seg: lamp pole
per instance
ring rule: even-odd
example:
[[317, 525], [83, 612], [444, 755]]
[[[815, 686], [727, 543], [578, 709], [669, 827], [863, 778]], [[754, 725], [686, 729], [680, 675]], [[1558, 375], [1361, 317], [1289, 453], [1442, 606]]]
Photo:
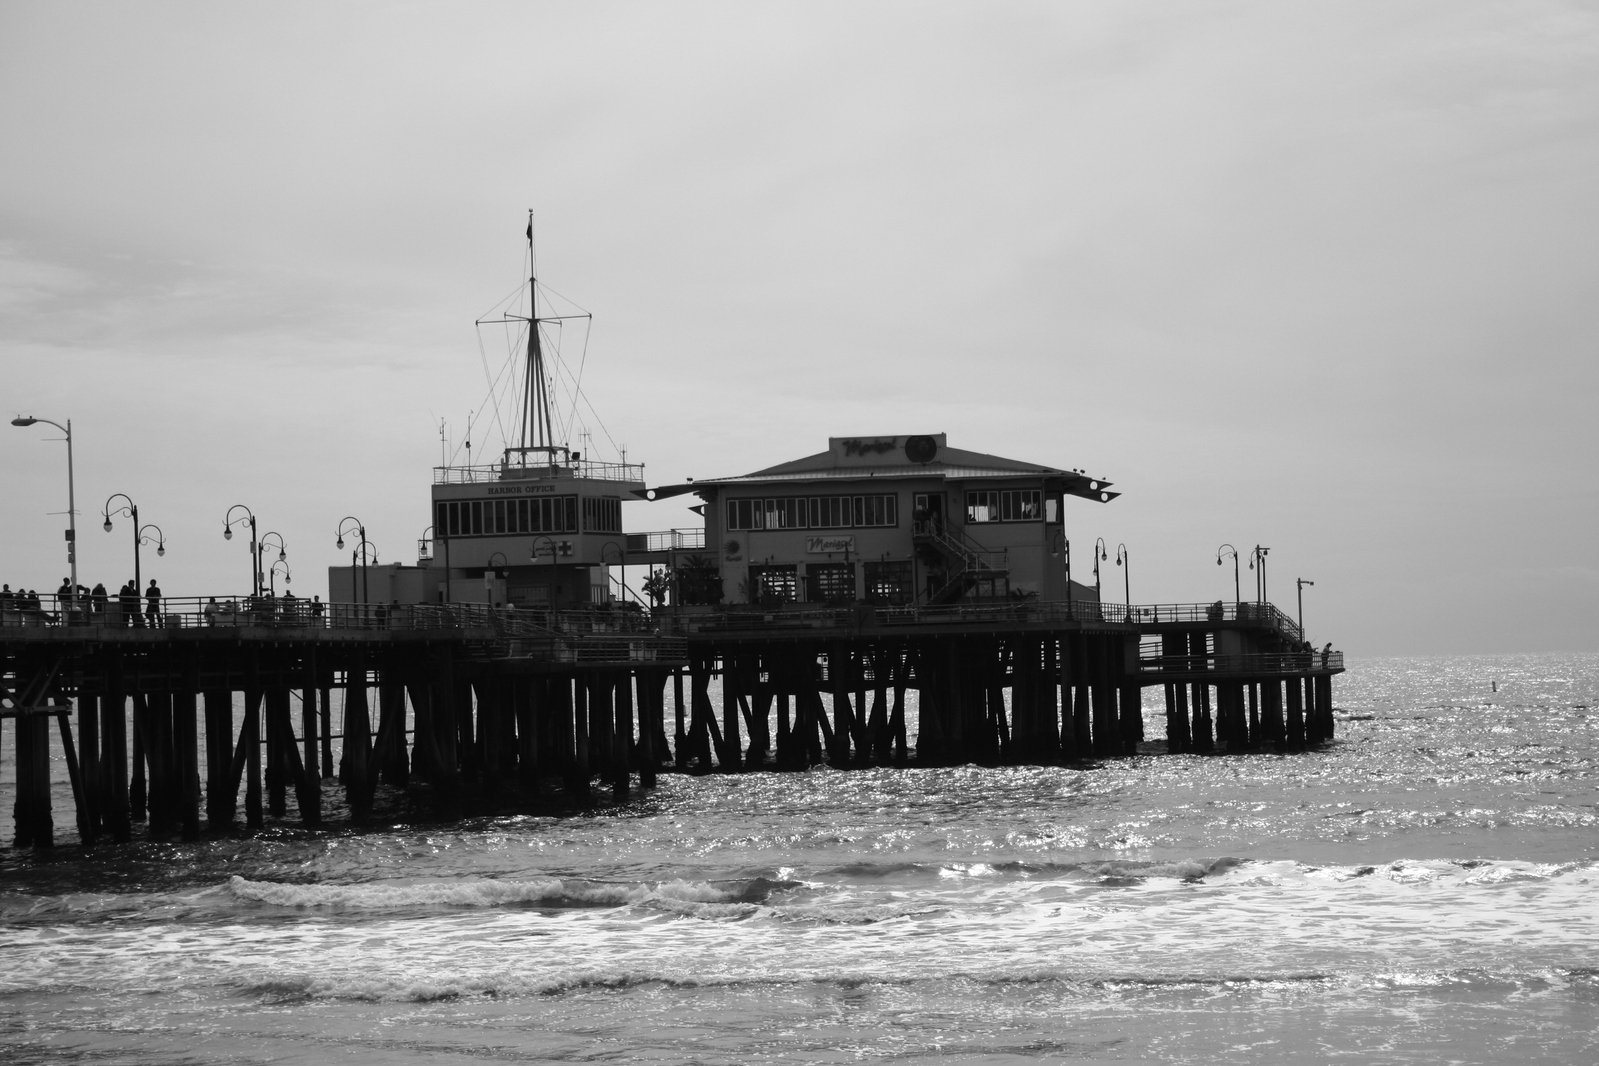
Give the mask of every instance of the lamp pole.
[[367, 572], [367, 551], [368, 545], [363, 522], [354, 516], [346, 516], [339, 524], [336, 534], [336, 548], [342, 550], [344, 546], [344, 534], [351, 531], [348, 523], [355, 523], [355, 532], [359, 534], [362, 584], [362, 605], [367, 604], [369, 591]]
[[[252, 597], [260, 596], [261, 578], [259, 564], [259, 555], [256, 537], [256, 519], [248, 507], [242, 504], [234, 504], [225, 514], [224, 539], [232, 540], [232, 527], [239, 522], [248, 521], [251, 536], [250, 547], [250, 555], [252, 562]], [[234, 512], [241, 510], [245, 515], [234, 519]]]
[[1059, 550], [1063, 556], [1066, 581], [1066, 602], [1068, 606], [1067, 618], [1071, 618], [1073, 597], [1071, 575], [1071, 548], [1069, 540], [1061, 529], [1056, 531], [1055, 537], [1059, 545]]
[[1094, 551], [1094, 570], [1096, 593], [1096, 599], [1101, 605], [1103, 601], [1101, 585], [1100, 561], [1109, 558], [1103, 538], [1096, 538], [1096, 543]]
[[1237, 549], [1229, 543], [1225, 543], [1218, 547], [1216, 562], [1218, 566], [1222, 566], [1223, 554], [1230, 554], [1234, 562], [1235, 576], [1235, 604], [1241, 601], [1241, 596], [1239, 574], [1239, 561]]
[[65, 425], [49, 419], [38, 418], [34, 416], [20, 416], [12, 419], [12, 426], [27, 427], [41, 422], [55, 427], [63, 431], [67, 447], [68, 470], [69, 506], [68, 514], [69, 524], [66, 533], [71, 591], [73, 599], [77, 597], [78, 583], [76, 559], [75, 498], [71, 421], [69, 418]]
[[1130, 587], [1130, 555], [1124, 543], [1119, 543], [1116, 564], [1124, 569], [1124, 595], [1127, 612], [1127, 620], [1131, 620]]
[[281, 569], [285, 576], [286, 591], [292, 579], [289, 567], [285, 560], [281, 559], [272, 563], [268, 573], [270, 594], [275, 598], [275, 574]]
[[628, 589], [626, 584], [625, 553], [624, 549], [614, 541], [607, 541], [602, 546], [601, 551], [602, 563], [609, 566], [608, 552], [614, 550], [618, 556], [617, 564], [620, 569], [620, 581], [622, 592], [622, 603], [627, 602]]
[[1301, 638], [1303, 641], [1305, 632], [1303, 624], [1303, 588], [1306, 586], [1314, 586], [1314, 581], [1301, 578], [1296, 578], [1296, 589], [1298, 605], [1298, 615], [1297, 619], [1300, 631]]
[[[1251, 569], [1256, 570], [1257, 592], [1257, 603], [1267, 603], [1266, 569], [1266, 557], [1271, 549], [1257, 545], [1253, 550], [1252, 554]], [[1258, 560], [1258, 570], [1256, 564]]]
[[274, 531], [269, 531], [260, 537], [257, 547], [257, 573], [265, 575], [262, 580], [269, 579], [271, 575], [260, 566], [260, 556], [269, 545], [269, 538], [276, 538], [275, 546], [279, 549], [277, 562], [286, 562], [286, 544], [282, 535]]
[[[432, 541], [442, 542], [444, 554], [445, 574], [444, 581], [445, 585], [444, 602], [450, 602], [451, 598], [449, 538], [439, 532], [435, 526], [429, 526], [423, 532], [419, 540], [419, 547], [430, 542], [430, 533]], [[429, 558], [433, 557], [429, 551]]]
[[[105, 506], [103, 528], [106, 533], [113, 529], [112, 514], [125, 515], [131, 517], [133, 532], [133, 545], [135, 568], [134, 584], [136, 589], [142, 589], [142, 580], [140, 554], [141, 537], [137, 505], [126, 494], [116, 493], [107, 499]], [[119, 497], [126, 502], [113, 513], [110, 504]]]
[[557, 578], [558, 555], [559, 553], [557, 543], [550, 536], [540, 536], [535, 538], [531, 554], [533, 561], [537, 560], [541, 543], [547, 543], [551, 564], [549, 591], [550, 608], [553, 613], [557, 606], [558, 597]]

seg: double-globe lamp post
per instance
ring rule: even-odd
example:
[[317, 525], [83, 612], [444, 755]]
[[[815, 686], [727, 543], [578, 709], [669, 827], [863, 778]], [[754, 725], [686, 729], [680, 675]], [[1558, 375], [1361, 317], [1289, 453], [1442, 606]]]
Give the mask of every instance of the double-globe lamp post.
[[1307, 586], [1314, 586], [1314, 581], [1302, 578], [1296, 578], [1296, 588], [1298, 613], [1297, 620], [1302, 641], [1305, 636], [1303, 621], [1303, 588]]
[[[250, 555], [252, 563], [252, 597], [259, 597], [261, 584], [259, 552], [256, 537], [256, 519], [248, 507], [242, 504], [235, 504], [225, 514], [224, 539], [232, 540], [232, 527], [236, 524], [247, 521], [250, 529]], [[237, 518], [233, 517], [235, 511], [244, 511], [243, 515]]]
[[1097, 538], [1094, 550], [1094, 572], [1097, 604], [1102, 604], [1103, 600], [1101, 586], [1100, 561], [1110, 558], [1103, 538]]
[[[63, 431], [67, 447], [68, 469], [69, 506], [68, 515], [69, 523], [66, 535], [69, 567], [70, 595], [75, 598], [79, 587], [76, 562], [75, 493], [73, 464], [71, 420], [69, 418], [65, 425], [49, 419], [38, 418], [33, 416], [18, 416], [12, 420], [12, 426], [28, 427], [41, 422], [55, 427]], [[60, 605], [64, 611], [67, 605]]]
[[1241, 594], [1238, 550], [1229, 543], [1225, 543], [1218, 547], [1216, 562], [1218, 566], [1222, 565], [1224, 555], [1230, 555], [1234, 563], [1235, 577], [1235, 605], [1241, 601]]
[[[158, 556], [164, 556], [164, 533], [158, 525], [151, 523], [140, 526], [138, 507], [125, 493], [116, 493], [107, 499], [104, 510], [103, 530], [109, 533], [113, 528], [112, 516], [122, 514], [131, 518], [133, 531], [133, 547], [135, 567], [134, 588], [142, 592], [141, 544], [156, 543]], [[126, 502], [114, 510], [110, 507], [111, 503], [119, 498]], [[154, 540], [150, 536], [150, 530], [154, 530]]]
[[1127, 614], [1126, 621], [1131, 621], [1130, 584], [1130, 554], [1124, 543], [1119, 543], [1116, 564], [1124, 569], [1124, 597]]
[[[344, 549], [344, 537], [347, 532], [357, 532], [360, 541], [359, 554], [362, 580], [361, 601], [364, 605], [369, 602], [368, 595], [369, 591], [367, 569], [369, 543], [367, 540], [363, 522], [354, 516], [347, 516], [340, 521], [336, 534], [336, 549], [340, 550]], [[350, 527], [349, 523], [354, 523], [354, 530]]]

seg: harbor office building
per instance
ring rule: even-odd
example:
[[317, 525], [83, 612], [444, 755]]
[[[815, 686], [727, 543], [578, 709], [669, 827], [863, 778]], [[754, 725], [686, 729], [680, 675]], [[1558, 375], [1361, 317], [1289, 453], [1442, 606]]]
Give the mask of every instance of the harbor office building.
[[514, 451], [498, 464], [437, 467], [432, 488], [432, 524], [418, 543], [418, 565], [361, 566], [359, 555], [352, 555], [352, 566], [329, 569], [330, 598], [335, 602], [387, 604], [392, 603], [449, 602], [563, 609], [579, 608], [614, 601], [621, 589], [613, 570], [626, 564], [626, 538], [622, 528], [622, 502], [642, 498], [645, 490], [642, 464], [594, 462], [566, 449], [547, 449], [548, 456]]
[[1075, 580], [1068, 595], [1069, 548], [1063, 506], [1069, 496], [1104, 503], [1115, 497], [1107, 481], [1073, 471], [951, 447], [945, 434], [830, 438], [826, 451], [741, 476], [706, 480], [651, 490], [652, 499], [692, 492], [704, 501], [706, 553], [715, 555], [720, 575], [720, 603], [771, 606], [790, 604], [936, 605], [1038, 597], [1043, 600], [1096, 599], [1094, 588]]

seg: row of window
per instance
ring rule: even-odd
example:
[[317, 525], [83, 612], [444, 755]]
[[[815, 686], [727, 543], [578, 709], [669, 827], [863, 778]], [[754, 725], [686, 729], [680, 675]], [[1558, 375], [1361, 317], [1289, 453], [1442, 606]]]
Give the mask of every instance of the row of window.
[[581, 511], [583, 522], [579, 527], [579, 497], [574, 495], [508, 500], [482, 500], [440, 501], [436, 502], [435, 531], [443, 537], [512, 535], [546, 533], [621, 532], [621, 500], [614, 497], [583, 498]]
[[[894, 527], [898, 524], [897, 497], [891, 494], [880, 495], [734, 499], [726, 501], [726, 527], [728, 531]], [[1004, 522], [1056, 521], [1059, 501], [1053, 496], [1046, 499], [1040, 488], [970, 490], [965, 494], [966, 520], [969, 524]], [[936, 520], [936, 509], [929, 505], [929, 497], [918, 495], [918, 518]]]
[[967, 523], [977, 523], [1036, 521], [1041, 516], [1043, 499], [1041, 489], [1011, 489], [1007, 490], [971, 490], [966, 493]]
[[[795, 602], [839, 604], [852, 602], [856, 599], [855, 564], [851, 563], [807, 564], [802, 579], [795, 565], [771, 565], [750, 567], [750, 602], [772, 604]], [[905, 604], [913, 599], [913, 569], [910, 561], [877, 561], [864, 563], [862, 598], [867, 602], [885, 604]]]
[[731, 499], [727, 501], [727, 530], [817, 529], [891, 527], [897, 525], [897, 497], [891, 494], [878, 495], [803, 497], [756, 499]]

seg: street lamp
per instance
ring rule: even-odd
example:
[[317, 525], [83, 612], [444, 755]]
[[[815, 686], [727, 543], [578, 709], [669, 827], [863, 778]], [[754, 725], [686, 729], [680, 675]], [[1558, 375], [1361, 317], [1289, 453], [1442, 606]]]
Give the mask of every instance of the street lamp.
[[[1253, 550], [1250, 568], [1256, 572], [1257, 590], [1257, 602], [1262, 603], [1267, 602], [1266, 574], [1266, 557], [1271, 549], [1257, 545]], [[1258, 571], [1256, 564], [1258, 560]]]
[[1305, 586], [1314, 586], [1314, 581], [1301, 578], [1296, 578], [1296, 589], [1298, 605], [1298, 623], [1302, 641], [1305, 633], [1303, 623], [1303, 598], [1302, 591]]
[[1239, 562], [1237, 549], [1229, 543], [1224, 543], [1218, 548], [1216, 561], [1218, 566], [1222, 566], [1223, 554], [1230, 554], [1234, 562], [1235, 574], [1235, 604], [1241, 601], [1241, 596], [1239, 578]]
[[[346, 516], [339, 524], [336, 534], [336, 548], [342, 550], [344, 546], [344, 534], [351, 531], [349, 523], [354, 523], [360, 541], [359, 554], [362, 577], [362, 604], [369, 603], [368, 595], [369, 591], [367, 571], [367, 560], [369, 543], [366, 538], [364, 523], [354, 516]], [[352, 552], [352, 565], [356, 553]]]
[[[140, 558], [140, 550], [141, 538], [137, 505], [126, 494], [118, 493], [108, 497], [105, 505], [103, 528], [106, 533], [113, 529], [112, 514], [129, 516], [132, 521], [135, 568], [134, 587], [142, 590], [142, 578]], [[119, 497], [126, 502], [113, 512], [110, 506]]]
[[1056, 531], [1054, 535], [1059, 553], [1063, 554], [1066, 580], [1066, 600], [1068, 607], [1067, 617], [1071, 618], [1073, 598], [1071, 571], [1071, 548], [1069, 540], [1061, 529]]
[[1124, 543], [1119, 543], [1116, 560], [1116, 565], [1124, 568], [1124, 596], [1129, 620], [1131, 619], [1130, 588], [1130, 555]]
[[288, 565], [285, 560], [281, 559], [272, 563], [268, 573], [269, 587], [269, 594], [275, 598], [275, 575], [281, 569], [285, 577], [286, 590], [292, 579]]
[[430, 549], [432, 541], [442, 542], [444, 554], [445, 574], [445, 602], [450, 602], [451, 598], [450, 573], [450, 559], [449, 538], [436, 530], [436, 526], [429, 526], [423, 532], [418, 542], [418, 550], [419, 558], [432, 559], [432, 550], [427, 550], [424, 557], [424, 548]]
[[[286, 561], [286, 544], [282, 535], [274, 531], [269, 531], [261, 535], [257, 548], [258, 557], [257, 562], [257, 574], [265, 574], [270, 579], [270, 574], [261, 567], [260, 557], [270, 545], [278, 548], [278, 554], [277, 561], [282, 562]], [[270, 542], [270, 538], [276, 538], [275, 543]]]
[[27, 427], [42, 422], [64, 431], [67, 448], [68, 469], [69, 507], [68, 513], [69, 523], [66, 536], [70, 578], [71, 594], [74, 599], [77, 595], [78, 583], [75, 548], [76, 544], [75, 527], [75, 493], [73, 463], [71, 422], [69, 418], [64, 426], [52, 420], [39, 418], [32, 416], [18, 416], [12, 420], [12, 426]]
[[[256, 535], [256, 520], [249, 508], [242, 504], [234, 504], [225, 514], [224, 539], [232, 540], [232, 527], [239, 522], [248, 521], [251, 536], [250, 553], [252, 564], [252, 597], [259, 596], [261, 583], [260, 564]], [[244, 515], [238, 518], [233, 517], [235, 511], [243, 510]]]
[[1096, 538], [1096, 543], [1094, 551], [1094, 570], [1096, 593], [1096, 599], [1102, 604], [1100, 561], [1109, 558], [1103, 538]]
[[623, 548], [614, 541], [607, 541], [601, 547], [601, 558], [602, 564], [609, 565], [607, 550], [614, 550], [618, 557], [618, 564], [620, 568], [620, 581], [623, 595], [622, 600], [625, 604], [628, 591], [626, 583], [625, 552]]
[[535, 537], [530, 554], [531, 559], [536, 562], [541, 553], [540, 548], [541, 543], [547, 543], [549, 556], [551, 560], [551, 570], [549, 596], [552, 611], [556, 606], [558, 597], [557, 578], [556, 572], [557, 564], [557, 555], [562, 554], [571, 554], [571, 542], [562, 542], [558, 545], [554, 539], [548, 536]]

